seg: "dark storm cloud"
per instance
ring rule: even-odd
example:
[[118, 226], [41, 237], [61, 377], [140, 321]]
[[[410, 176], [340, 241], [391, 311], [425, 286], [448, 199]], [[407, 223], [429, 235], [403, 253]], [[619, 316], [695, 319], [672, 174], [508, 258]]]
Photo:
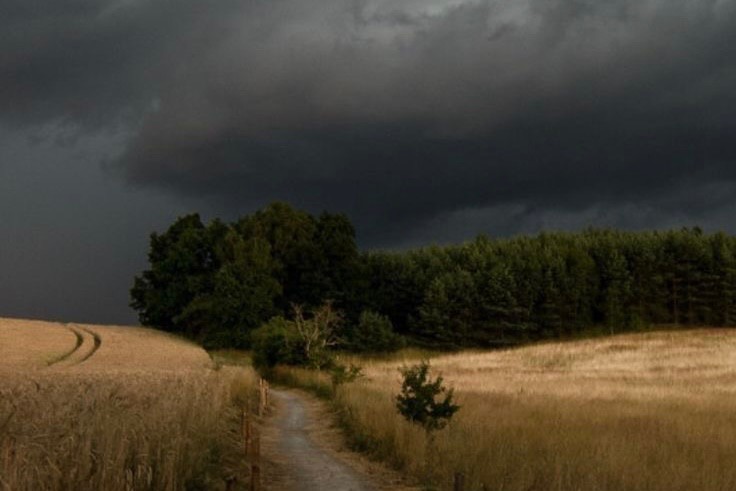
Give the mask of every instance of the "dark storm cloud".
[[0, 88], [6, 121], [32, 122], [52, 118], [67, 119], [86, 128], [132, 115], [131, 137], [118, 164], [130, 181], [218, 201], [224, 210], [251, 208], [277, 198], [310, 208], [349, 212], [368, 243], [397, 243], [413, 230], [463, 222], [460, 217], [498, 219], [502, 210], [518, 210], [515, 232], [531, 224], [555, 226], [601, 219], [601, 209], [619, 210], [621, 218], [603, 217], [603, 222], [636, 224], [636, 209], [662, 224], [677, 215], [695, 219], [734, 203], [736, 92], [736, 1], [643, 0], [510, 0], [506, 1], [416, 0], [135, 1], [71, 2], [23, 0], [0, 7], [0, 31], [3, 37]]
[[72, 145], [70, 132], [61, 128], [47, 127], [42, 129], [10, 131], [0, 129], [0, 273], [0, 317], [14, 316], [85, 322], [131, 323], [137, 319], [128, 306], [132, 277], [145, 267], [148, 233], [162, 229], [186, 208], [152, 191], [125, 189], [117, 179], [105, 174], [99, 166], [100, 161], [119, 151], [122, 141], [109, 135], [76, 136]]
[[45, 123], [59, 120], [89, 129], [101, 125], [119, 124], [121, 117], [139, 117], [171, 83], [188, 61], [182, 54], [197, 49], [206, 51], [219, 33], [207, 30], [231, 12], [236, 1], [218, 1], [218, 9], [210, 10], [205, 3], [195, 0], [166, 0], [160, 1], [130, 0], [4, 0], [0, 4], [0, 101], [2, 105], [2, 121], [12, 126]]

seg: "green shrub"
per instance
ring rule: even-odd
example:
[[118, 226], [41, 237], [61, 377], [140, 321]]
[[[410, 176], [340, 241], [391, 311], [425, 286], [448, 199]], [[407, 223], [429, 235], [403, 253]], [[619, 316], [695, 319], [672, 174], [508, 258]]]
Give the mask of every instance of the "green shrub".
[[351, 363], [348, 367], [338, 363], [334, 363], [330, 370], [330, 373], [333, 390], [334, 392], [338, 386], [343, 384], [352, 382], [363, 376], [362, 367]]
[[373, 311], [367, 310], [362, 312], [359, 318], [358, 323], [346, 332], [346, 341], [347, 347], [353, 351], [362, 352], [390, 352], [395, 351], [404, 347], [405, 343], [403, 338], [395, 333], [391, 321], [388, 317]]
[[[401, 373], [403, 377], [401, 392], [396, 398], [396, 405], [399, 412], [409, 421], [419, 425], [429, 432], [444, 428], [460, 407], [452, 402], [454, 394], [453, 389], [446, 389], [443, 385], [443, 379], [440, 375], [433, 381], [429, 375], [429, 364], [426, 360], [419, 364], [401, 369]], [[444, 393], [444, 397], [439, 400], [435, 398]]]
[[251, 339], [253, 350], [253, 364], [259, 370], [272, 368], [278, 364], [295, 365], [303, 365], [307, 363], [302, 339], [300, 337], [293, 322], [287, 320], [279, 316], [271, 319], [265, 324], [252, 332]]

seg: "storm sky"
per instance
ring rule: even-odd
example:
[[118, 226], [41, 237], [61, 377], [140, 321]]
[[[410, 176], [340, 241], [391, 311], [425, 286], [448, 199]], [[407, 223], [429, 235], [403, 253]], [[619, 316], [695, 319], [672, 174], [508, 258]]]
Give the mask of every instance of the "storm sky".
[[126, 304], [133, 275], [145, 267], [148, 233], [163, 230], [176, 216], [193, 211], [230, 220], [279, 199], [310, 211], [345, 212], [355, 223], [362, 248], [396, 248], [463, 241], [481, 233], [497, 236], [600, 225], [642, 230], [698, 225], [708, 230], [736, 230], [736, 0], [0, 0], [0, 316], [39, 317], [73, 321], [131, 323], [136, 319]]

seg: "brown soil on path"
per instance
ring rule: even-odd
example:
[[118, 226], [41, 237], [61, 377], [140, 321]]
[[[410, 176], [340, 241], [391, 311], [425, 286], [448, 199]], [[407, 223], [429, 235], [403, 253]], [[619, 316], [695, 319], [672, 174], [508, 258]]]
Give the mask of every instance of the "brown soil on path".
[[271, 491], [414, 491], [419, 488], [409, 486], [399, 474], [348, 449], [343, 435], [337, 426], [335, 414], [330, 411], [325, 403], [302, 391], [278, 389], [271, 392], [276, 412], [262, 429], [261, 445], [264, 462], [264, 489]]

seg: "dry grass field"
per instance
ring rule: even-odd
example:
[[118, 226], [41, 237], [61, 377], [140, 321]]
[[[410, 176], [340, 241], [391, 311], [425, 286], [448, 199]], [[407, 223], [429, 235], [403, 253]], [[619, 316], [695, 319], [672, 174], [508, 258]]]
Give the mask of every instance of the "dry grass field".
[[257, 379], [254, 371], [243, 367], [216, 368], [206, 353], [195, 345], [163, 333], [141, 328], [52, 323], [14, 319], [0, 319], [0, 490], [146, 490], [225, 489], [227, 480], [234, 483], [234, 489], [244, 489], [248, 478], [241, 451], [243, 445], [238, 432], [239, 405], [254, 394]]
[[[399, 367], [417, 360], [362, 361], [366, 378], [338, 389], [336, 400], [358, 445], [441, 489], [449, 489], [454, 471], [466, 473], [467, 489], [479, 489], [483, 483], [490, 490], [623, 491], [736, 490], [736, 345], [736, 330], [704, 329], [687, 331], [664, 331], [562, 343], [549, 343], [497, 352], [468, 352], [432, 358], [432, 371], [443, 375], [448, 386], [454, 387], [461, 408], [450, 426], [437, 434], [435, 447], [426, 455], [425, 432], [403, 421], [394, 408], [393, 398], [400, 388]], [[326, 376], [292, 369], [280, 373], [303, 385], [327, 385]]]

